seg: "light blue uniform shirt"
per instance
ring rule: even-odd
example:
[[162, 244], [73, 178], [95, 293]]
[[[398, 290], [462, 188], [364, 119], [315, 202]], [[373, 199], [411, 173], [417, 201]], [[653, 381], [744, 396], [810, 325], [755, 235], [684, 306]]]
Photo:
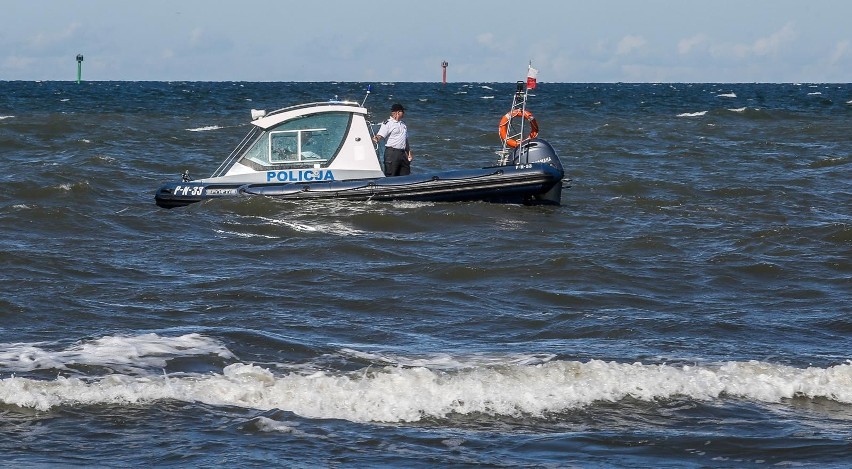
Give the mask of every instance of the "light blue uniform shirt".
[[385, 146], [402, 150], [407, 150], [408, 148], [407, 126], [402, 120], [397, 121], [392, 118], [390, 118], [382, 124], [377, 134], [386, 140]]

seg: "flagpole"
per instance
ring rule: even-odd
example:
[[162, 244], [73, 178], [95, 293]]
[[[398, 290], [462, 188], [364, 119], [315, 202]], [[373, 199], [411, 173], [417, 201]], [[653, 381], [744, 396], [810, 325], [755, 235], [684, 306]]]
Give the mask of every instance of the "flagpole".
[[[526, 79], [526, 85], [524, 88], [524, 92], [523, 107], [522, 111], [525, 115], [529, 90], [536, 88], [537, 76], [538, 71], [532, 67], [532, 63], [530, 59], [528, 66], [528, 73]], [[523, 142], [524, 120], [526, 119], [521, 119], [521, 134], [520, 141]], [[525, 151], [529, 151], [529, 147], [527, 146]], [[523, 146], [521, 146], [521, 150], [523, 151]]]

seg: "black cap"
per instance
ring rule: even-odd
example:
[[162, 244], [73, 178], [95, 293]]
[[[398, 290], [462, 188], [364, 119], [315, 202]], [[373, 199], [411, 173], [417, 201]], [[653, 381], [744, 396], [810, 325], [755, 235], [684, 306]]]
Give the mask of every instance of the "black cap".
[[401, 104], [397, 103], [394, 103], [391, 108], [391, 112], [404, 111], [405, 111], [405, 109]]

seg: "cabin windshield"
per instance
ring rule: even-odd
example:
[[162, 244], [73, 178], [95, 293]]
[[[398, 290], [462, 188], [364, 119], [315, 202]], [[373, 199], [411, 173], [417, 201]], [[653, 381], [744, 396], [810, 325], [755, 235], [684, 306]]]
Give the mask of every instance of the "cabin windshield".
[[328, 112], [305, 116], [283, 122], [277, 126], [266, 131], [254, 142], [238, 162], [244, 165], [260, 171], [272, 169], [325, 166], [334, 158], [342, 146], [351, 122], [351, 112]]

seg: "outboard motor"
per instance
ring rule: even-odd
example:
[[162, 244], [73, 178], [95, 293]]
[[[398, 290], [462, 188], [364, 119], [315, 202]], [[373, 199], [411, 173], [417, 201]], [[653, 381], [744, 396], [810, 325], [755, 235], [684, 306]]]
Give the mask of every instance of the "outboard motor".
[[535, 196], [539, 203], [547, 203], [560, 204], [562, 184], [561, 181], [564, 176], [564, 169], [559, 158], [554, 149], [546, 140], [537, 138], [524, 141], [514, 149], [509, 160], [514, 165], [521, 165], [538, 163], [549, 166], [558, 174], [557, 181], [550, 190], [543, 194]]
[[531, 140], [527, 140], [513, 150], [511, 157], [511, 164], [547, 163], [560, 171], [564, 172], [562, 165], [554, 149], [546, 140], [537, 138]]

